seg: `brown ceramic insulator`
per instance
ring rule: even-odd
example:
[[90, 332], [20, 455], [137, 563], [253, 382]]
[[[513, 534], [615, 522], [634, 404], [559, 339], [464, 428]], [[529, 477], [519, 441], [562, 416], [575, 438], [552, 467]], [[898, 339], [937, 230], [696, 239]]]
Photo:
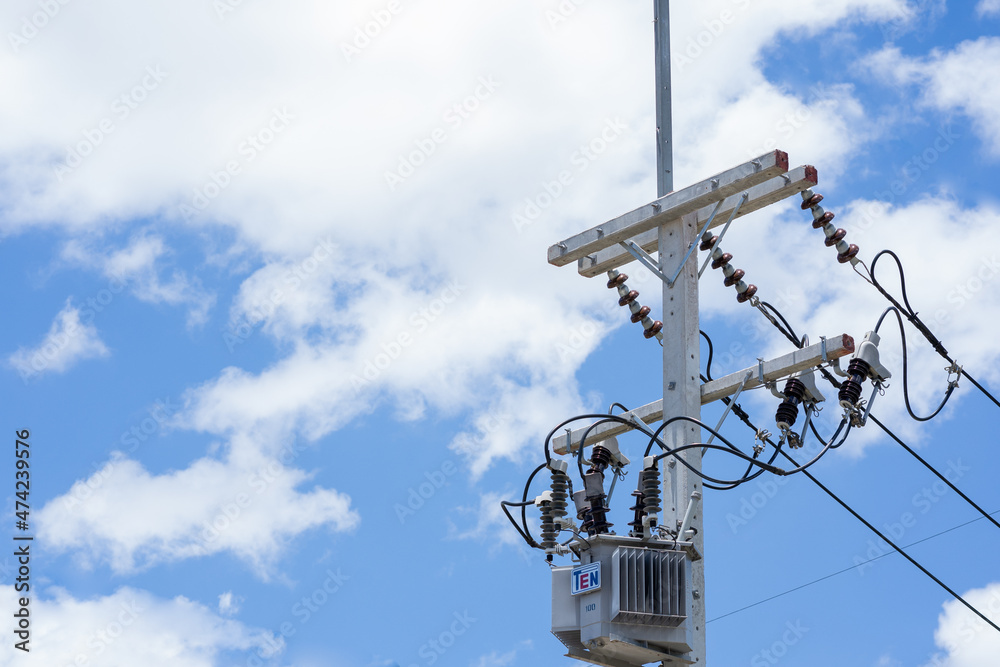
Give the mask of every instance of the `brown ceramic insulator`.
[[745, 276], [745, 272], [741, 269], [736, 269], [733, 274], [733, 275], [725, 279], [724, 284], [727, 287], [731, 287], [737, 284]]
[[759, 288], [752, 284], [748, 286], [746, 291], [737, 295], [737, 301], [740, 303], [744, 303], [754, 296]]
[[708, 240], [703, 240], [700, 245], [700, 250], [705, 251], [710, 250], [718, 240], [719, 236], [713, 236]]
[[855, 257], [856, 257], [859, 252], [859, 248], [856, 244], [851, 244], [848, 249], [845, 253], [838, 254], [838, 262], [842, 263], [846, 263]]
[[826, 224], [833, 222], [832, 221], [835, 217], [834, 213], [827, 211], [820, 217], [815, 219], [812, 224], [815, 229], [823, 228]]
[[847, 233], [844, 229], [840, 228], [831, 236], [827, 237], [825, 240], [825, 244], [828, 248], [834, 246], [846, 237]]
[[803, 202], [801, 205], [802, 210], [806, 210], [818, 205], [823, 201], [824, 197], [820, 194], [814, 194], [813, 196]]
[[661, 331], [663, 327], [663, 323], [660, 321], [654, 321], [651, 327], [645, 330], [643, 334], [645, 338], [649, 339], [655, 337]]
[[722, 256], [714, 260], [711, 265], [713, 269], [717, 269], [729, 263], [733, 258], [732, 254], [728, 253], [724, 253]]
[[607, 286], [609, 289], [613, 289], [623, 284], [628, 280], [629, 276], [623, 273], [619, 273], [616, 277], [611, 279], [607, 282]]
[[630, 304], [636, 300], [639, 294], [636, 290], [631, 290], [628, 294], [624, 296], [619, 299], [619, 306], [626, 306]]
[[632, 314], [630, 318], [632, 323], [637, 323], [647, 317], [651, 311], [650, 307], [646, 306], [642, 306], [637, 312]]

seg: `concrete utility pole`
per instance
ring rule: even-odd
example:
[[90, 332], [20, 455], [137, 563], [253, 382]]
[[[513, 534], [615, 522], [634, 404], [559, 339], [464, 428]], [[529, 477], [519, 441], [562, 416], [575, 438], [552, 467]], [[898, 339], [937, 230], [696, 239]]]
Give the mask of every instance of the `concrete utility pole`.
[[[810, 188], [819, 181], [815, 167], [803, 166], [790, 170], [787, 154], [778, 149], [681, 190], [673, 190], [669, 0], [654, 0], [656, 77], [657, 200], [549, 247], [548, 262], [559, 267], [577, 261], [579, 274], [591, 278], [607, 272], [613, 279], [619, 267], [636, 260], [662, 280], [662, 331], [656, 336], [663, 344], [663, 399], [624, 413], [648, 424], [681, 415], [701, 421], [701, 405], [760, 386], [854, 352], [853, 341], [844, 334], [740, 371], [702, 384], [700, 374], [699, 278], [709, 261], [699, 270], [697, 247], [702, 244], [725, 274], [727, 286], [735, 288], [738, 302], [759, 306], [753, 286], [742, 282], [743, 273], [730, 265], [718, 246], [733, 220]], [[703, 448], [695, 447], [667, 458], [663, 471], [664, 492], [661, 524], [704, 555], [701, 477], [676, 461], [680, 456], [695, 470], [701, 470]], [[706, 665], [704, 558], [691, 561], [691, 585], [686, 594], [687, 622], [691, 631], [690, 651], [683, 656], [682, 663]], [[628, 424], [608, 423], [591, 429], [581, 428], [552, 439], [555, 453], [567, 454], [631, 430]], [[662, 439], [669, 450], [703, 441], [701, 427], [682, 420], [663, 430]], [[648, 317], [641, 322], [649, 335], [655, 333], [654, 322]], [[592, 661], [596, 664], [619, 665], [623, 661]], [[708, 231], [724, 225], [717, 238]]]
[[[698, 267], [695, 261], [686, 263], [673, 285], [662, 289], [663, 353], [663, 412], [668, 415], [684, 415], [701, 420]], [[656, 113], [657, 125], [657, 197], [664, 197], [673, 191], [672, 101], [669, 0], [654, 0]], [[700, 479], [672, 457], [664, 468], [664, 524], [671, 527], [684, 519], [687, 503], [694, 502], [689, 526], [696, 531], [692, 541], [699, 553], [704, 554], [703, 518], [699, 500], [701, 495]], [[658, 268], [665, 274], [680, 263], [690, 245], [698, 242], [695, 223], [681, 219], [660, 226], [658, 230]], [[705, 558], [692, 563], [692, 580], [693, 592], [689, 617], [693, 626], [694, 647], [690, 659], [699, 664], [705, 664], [706, 647], [704, 594], [705, 588]], [[668, 429], [664, 434], [665, 443], [672, 448], [700, 441], [700, 429], [686, 422], [683, 427]], [[689, 464], [700, 470], [702, 451], [696, 447], [681, 454]]]

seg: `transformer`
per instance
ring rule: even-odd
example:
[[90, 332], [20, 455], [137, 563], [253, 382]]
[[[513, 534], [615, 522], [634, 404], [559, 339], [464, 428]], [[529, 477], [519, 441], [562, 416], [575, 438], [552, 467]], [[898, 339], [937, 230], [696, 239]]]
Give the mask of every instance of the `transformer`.
[[684, 656], [692, 650], [692, 631], [688, 615], [692, 594], [690, 562], [701, 558], [690, 542], [601, 534], [586, 538], [590, 546], [580, 552], [580, 565], [553, 567], [552, 572], [552, 632], [567, 648], [567, 657], [606, 667], [634, 667], [654, 662], [670, 665], [694, 664]]

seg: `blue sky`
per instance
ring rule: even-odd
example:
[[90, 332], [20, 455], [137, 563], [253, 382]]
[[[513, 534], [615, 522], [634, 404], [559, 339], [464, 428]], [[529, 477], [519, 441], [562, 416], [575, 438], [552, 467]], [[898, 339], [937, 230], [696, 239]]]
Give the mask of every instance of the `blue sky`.
[[[454, 0], [351, 2], [11, 0], [0, 11], [7, 44], [0, 51], [0, 267], [7, 318], [0, 340], [4, 432], [31, 431], [32, 652], [23, 656], [5, 629], [0, 665], [363, 667], [570, 665], [549, 631], [549, 572], [542, 556], [520, 544], [498, 510], [542, 458], [542, 437], [562, 419], [620, 402], [632, 408], [660, 397], [660, 348], [637, 334], [602, 283], [545, 263], [548, 245], [653, 200], [655, 193], [651, 3], [518, 0], [487, 8]], [[997, 348], [1000, 139], [1000, 3], [887, 0], [715, 0], [672, 4], [676, 184], [679, 188], [776, 148], [818, 169], [824, 201], [867, 262], [883, 247], [899, 252], [912, 303], [961, 364], [993, 391], [1000, 391]], [[868, 531], [803, 477], [708, 494], [706, 504], [708, 644], [712, 665], [993, 666], [1000, 642], [899, 555], [891, 555], [734, 615], [723, 615], [887, 552]], [[887, 304], [835, 256], [793, 200], [734, 223], [724, 247], [801, 334], [864, 336]], [[815, 467], [814, 474], [877, 525], [909, 544], [976, 519], [976, 513], [870, 424]], [[965, 381], [940, 417], [923, 426], [906, 416], [898, 376], [874, 412], [989, 511], [1000, 510], [993, 463], [996, 407]], [[917, 545], [912, 555], [994, 618], [1000, 618], [999, 533], [983, 519]], [[715, 376], [788, 351], [788, 344], [709, 273], [701, 286], [702, 327], [716, 342]], [[943, 361], [909, 329], [910, 389], [918, 413], [932, 410], [948, 381]], [[756, 391], [741, 401], [757, 422], [773, 429], [775, 398]], [[15, 612], [13, 557], [0, 557], [0, 609]], [[630, 266], [631, 282], [657, 314], [659, 286]], [[900, 343], [890, 325], [882, 353], [897, 376]], [[723, 431], [748, 448], [746, 428], [731, 420]], [[5, 505], [14, 534], [13, 455]], [[644, 442], [622, 437], [624, 452], [636, 461]], [[729, 462], [707, 458], [706, 467], [723, 475]]]

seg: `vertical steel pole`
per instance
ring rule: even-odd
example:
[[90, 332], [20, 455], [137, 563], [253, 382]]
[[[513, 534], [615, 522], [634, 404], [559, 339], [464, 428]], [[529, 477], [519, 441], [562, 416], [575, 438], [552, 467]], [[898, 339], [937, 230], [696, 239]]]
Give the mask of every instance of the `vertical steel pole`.
[[[663, 419], [679, 415], [700, 419], [700, 355], [697, 259], [695, 254], [686, 263], [672, 287], [663, 286], [663, 359]], [[671, 83], [669, 0], [654, 0], [656, 69], [657, 143], [657, 177], [658, 197], [673, 191]], [[664, 524], [672, 530], [678, 529], [693, 493], [700, 495], [702, 491], [700, 478], [668, 456], [664, 470]], [[697, 241], [697, 229], [694, 223], [686, 219], [659, 227], [658, 246], [660, 271], [671, 274], [684, 257], [690, 244]], [[692, 625], [692, 658], [700, 667], [706, 664], [704, 560], [692, 563], [692, 591], [688, 593], [691, 605], [689, 621]], [[702, 441], [699, 427], [686, 422], [679, 422], [664, 431], [664, 442], [671, 448]], [[690, 526], [695, 529], [694, 543], [699, 552], [704, 553], [703, 506], [696, 502]], [[692, 448], [681, 454], [695, 469], [701, 470], [701, 448]]]
[[655, 64], [657, 136], [657, 180], [658, 198], [673, 192], [672, 127], [671, 80], [669, 0], [654, 0], [655, 48], [656, 59]]

